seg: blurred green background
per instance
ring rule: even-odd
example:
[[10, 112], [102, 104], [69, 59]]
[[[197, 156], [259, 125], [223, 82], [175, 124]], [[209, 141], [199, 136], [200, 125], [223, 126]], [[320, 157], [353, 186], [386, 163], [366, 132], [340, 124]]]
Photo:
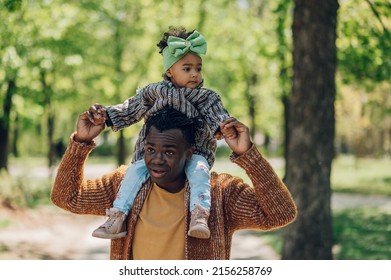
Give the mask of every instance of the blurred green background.
[[[279, 162], [276, 167], [280, 175], [284, 177], [284, 98], [290, 93], [292, 74], [292, 15], [293, 1], [250, 0], [180, 1], [139, 0], [123, 1], [84, 0], [74, 1], [45, 0], [37, 1], [5, 0], [0, 3], [0, 125], [0, 210], [34, 208], [50, 204], [49, 195], [55, 169], [73, 131], [78, 115], [95, 102], [107, 105], [120, 103], [134, 94], [137, 88], [161, 80], [163, 71], [161, 56], [156, 45], [162, 34], [171, 25], [183, 25], [189, 30], [198, 29], [208, 40], [208, 52], [203, 61], [204, 85], [218, 92], [229, 112], [249, 126], [254, 141], [266, 156]], [[331, 182], [333, 192], [391, 197], [391, 89], [389, 80], [391, 71], [390, 44], [391, 4], [388, 0], [374, 1], [345, 0], [339, 1], [337, 37], [336, 112], [335, 159], [333, 163]], [[374, 208], [355, 208], [333, 211], [335, 259], [391, 259], [391, 236], [390, 209]], [[89, 161], [92, 165], [129, 163], [133, 145], [141, 125], [136, 125], [116, 134], [107, 129], [98, 139], [98, 148], [94, 150]], [[226, 161], [229, 152], [222, 142], [215, 170], [246, 176]], [[263, 234], [278, 251], [281, 247], [281, 239], [278, 232]], [[0, 231], [11, 226], [13, 221], [0, 215]], [[8, 248], [0, 243], [0, 253]]]

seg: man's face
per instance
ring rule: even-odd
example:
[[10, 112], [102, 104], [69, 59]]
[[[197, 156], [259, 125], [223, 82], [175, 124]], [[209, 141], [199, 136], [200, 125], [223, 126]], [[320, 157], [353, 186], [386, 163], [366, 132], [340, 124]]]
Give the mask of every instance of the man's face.
[[186, 176], [184, 171], [184, 167], [187, 159], [190, 159], [192, 155], [192, 148], [186, 141], [181, 130], [175, 129], [168, 130], [161, 132], [152, 125], [146, 138], [146, 143], [144, 159], [152, 181], [162, 188], [173, 193], [180, 191], [184, 186]]

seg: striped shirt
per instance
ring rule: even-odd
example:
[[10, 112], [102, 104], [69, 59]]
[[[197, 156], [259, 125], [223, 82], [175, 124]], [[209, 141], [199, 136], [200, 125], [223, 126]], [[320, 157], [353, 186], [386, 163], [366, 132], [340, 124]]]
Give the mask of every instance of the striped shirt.
[[[193, 89], [189, 88], [176, 88], [166, 76], [163, 81], [150, 84], [142, 88], [137, 90], [136, 95], [131, 97], [121, 104], [106, 107], [107, 113], [112, 124], [113, 132], [127, 127], [138, 122], [142, 119], [146, 120], [154, 113], [166, 107], [170, 107], [179, 111], [191, 118], [200, 117], [203, 121], [201, 128], [197, 130], [196, 135], [195, 154], [198, 154], [206, 158], [211, 168], [215, 159], [215, 153], [217, 145], [215, 135], [219, 130], [219, 124], [229, 117], [228, 111], [223, 106], [220, 96], [215, 92], [207, 88], [203, 88], [201, 83], [198, 88]], [[144, 155], [144, 149], [146, 141], [146, 125], [144, 123], [136, 143], [132, 162], [142, 159]]]

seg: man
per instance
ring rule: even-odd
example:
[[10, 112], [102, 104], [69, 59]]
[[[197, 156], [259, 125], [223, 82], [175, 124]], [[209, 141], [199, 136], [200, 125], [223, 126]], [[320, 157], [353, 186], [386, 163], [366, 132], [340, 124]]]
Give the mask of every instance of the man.
[[[252, 182], [253, 188], [239, 178], [228, 175], [211, 173], [211, 207], [209, 221], [211, 235], [209, 239], [199, 239], [190, 237], [186, 234], [189, 224], [189, 188], [184, 169], [187, 159], [192, 156], [196, 126], [195, 121], [172, 109], [160, 111], [149, 118], [147, 122], [146, 143], [144, 158], [150, 177], [139, 192], [127, 220], [127, 237], [112, 240], [110, 258], [117, 259], [229, 259], [233, 232], [240, 229], [253, 229], [268, 230], [281, 227], [293, 221], [297, 213], [296, 207], [288, 190], [270, 166], [251, 142], [248, 127], [231, 117], [221, 124], [221, 130], [224, 136], [229, 131], [230, 137], [224, 138], [232, 151], [231, 160], [244, 168]], [[51, 197], [54, 204], [73, 213], [82, 214], [104, 215], [106, 209], [111, 207], [127, 166], [123, 166], [97, 180], [84, 180], [83, 173], [84, 162], [95, 145], [94, 139], [104, 129], [104, 125], [95, 125], [90, 121], [89, 112], [85, 112], [79, 118], [77, 125], [77, 132], [73, 134], [58, 170]]]

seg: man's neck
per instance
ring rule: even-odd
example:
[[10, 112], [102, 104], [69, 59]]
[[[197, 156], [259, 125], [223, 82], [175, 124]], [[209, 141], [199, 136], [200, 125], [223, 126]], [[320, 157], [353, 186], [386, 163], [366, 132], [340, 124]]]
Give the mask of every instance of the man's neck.
[[167, 191], [168, 192], [173, 193], [177, 193], [181, 191], [185, 186], [185, 180], [183, 180], [182, 184], [171, 185], [167, 185], [163, 186], [156, 183], [155, 183], [158, 187], [163, 189]]

